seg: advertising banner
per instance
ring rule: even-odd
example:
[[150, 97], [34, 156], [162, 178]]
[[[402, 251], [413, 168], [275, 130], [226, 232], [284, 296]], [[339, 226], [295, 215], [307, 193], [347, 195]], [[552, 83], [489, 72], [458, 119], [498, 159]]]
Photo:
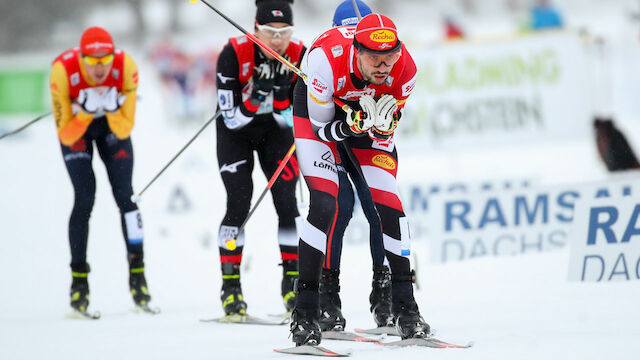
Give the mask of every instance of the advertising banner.
[[576, 213], [571, 239], [571, 253], [568, 277], [570, 281], [591, 282], [602, 282], [640, 280], [640, 201], [636, 197], [616, 197], [581, 201]]
[[461, 146], [477, 146], [497, 144], [510, 144], [543, 140], [572, 139], [588, 136], [592, 112], [584, 45], [578, 34], [570, 32], [554, 32], [547, 34], [520, 36], [509, 40], [486, 42], [466, 42], [446, 43], [421, 51], [412, 52], [418, 69], [418, 77], [415, 90], [407, 103], [406, 115], [398, 129], [404, 138], [428, 138], [426, 144], [435, 148], [457, 148]]
[[429, 213], [422, 217], [412, 217], [412, 221], [429, 222], [428, 242], [432, 261], [442, 263], [453, 261], [461, 261], [483, 257], [498, 257], [548, 251], [565, 247], [569, 242], [569, 233], [571, 229], [576, 205], [579, 199], [589, 199], [632, 196], [640, 193], [640, 183], [605, 183], [555, 187], [535, 187], [512, 191], [490, 192], [480, 192], [464, 196], [435, 196], [430, 199]]

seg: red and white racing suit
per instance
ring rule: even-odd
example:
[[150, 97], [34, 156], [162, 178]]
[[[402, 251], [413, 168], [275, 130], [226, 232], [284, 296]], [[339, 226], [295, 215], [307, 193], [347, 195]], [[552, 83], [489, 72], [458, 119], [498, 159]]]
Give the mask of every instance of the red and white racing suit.
[[[348, 104], [355, 110], [359, 110], [358, 99], [364, 95], [371, 95], [376, 99], [387, 93], [397, 98], [398, 109], [402, 109], [415, 85], [417, 75], [415, 63], [403, 44], [401, 50], [401, 56], [382, 85], [374, 85], [363, 80], [357, 65], [356, 49], [353, 45], [353, 34], [355, 27], [344, 26], [330, 29], [315, 40], [302, 64], [302, 69], [308, 76], [307, 85], [298, 80], [294, 95], [294, 123], [295, 141], [300, 169], [307, 183], [311, 195], [309, 213], [304, 225], [299, 246], [299, 261], [300, 271], [299, 290], [315, 290], [319, 281], [322, 259], [327, 247], [328, 235], [335, 223], [337, 202], [338, 180], [336, 164], [349, 159], [340, 159], [336, 147], [338, 141], [345, 141], [347, 146], [351, 148], [366, 180], [381, 220], [385, 252], [393, 275], [393, 298], [401, 299], [412, 295], [409, 255], [409, 238], [408, 225], [398, 193], [396, 178], [398, 167], [397, 154], [393, 137], [386, 141], [375, 140], [372, 136], [350, 136], [343, 131], [340, 122], [346, 121], [344, 112], [334, 104], [334, 97]], [[315, 300], [305, 297], [301, 291], [297, 301], [304, 306], [314, 306]]]

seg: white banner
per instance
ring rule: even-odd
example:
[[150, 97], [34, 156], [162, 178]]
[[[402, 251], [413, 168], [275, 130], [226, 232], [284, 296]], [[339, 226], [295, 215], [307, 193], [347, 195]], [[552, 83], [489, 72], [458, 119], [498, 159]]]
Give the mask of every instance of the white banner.
[[577, 200], [584, 198], [607, 198], [613, 196], [628, 196], [640, 193], [640, 184], [620, 183], [603, 183], [556, 187], [537, 187], [514, 191], [490, 192], [475, 193], [468, 196], [435, 196], [430, 199], [429, 213], [423, 218], [412, 216], [412, 220], [429, 223], [428, 239], [432, 261], [442, 263], [453, 261], [460, 261], [482, 257], [512, 256], [521, 254], [542, 252], [562, 248], [567, 244]]
[[571, 254], [568, 277], [570, 281], [599, 282], [640, 280], [640, 202], [636, 196], [624, 198], [617, 197], [613, 198], [581, 201], [577, 210], [572, 233], [571, 248]]
[[542, 140], [575, 138], [588, 136], [592, 113], [588, 74], [583, 43], [577, 34], [569, 32], [553, 32], [545, 34], [521, 36], [509, 40], [489, 42], [464, 42], [446, 43], [421, 51], [412, 51], [418, 70], [418, 78], [415, 91], [408, 101], [406, 115], [398, 129], [404, 138], [428, 137], [430, 146], [441, 148], [456, 148], [460, 146], [477, 146], [505, 143], [509, 144]]

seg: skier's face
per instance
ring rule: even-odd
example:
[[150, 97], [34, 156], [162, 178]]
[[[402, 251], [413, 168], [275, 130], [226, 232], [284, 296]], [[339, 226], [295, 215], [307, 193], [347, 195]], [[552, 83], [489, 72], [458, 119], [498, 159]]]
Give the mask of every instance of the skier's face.
[[[293, 33], [293, 26], [282, 22], [273, 22], [261, 25], [256, 23], [254, 33], [258, 39], [259, 39], [279, 54], [283, 55], [288, 47]], [[274, 59], [274, 57], [265, 50], [261, 48], [262, 53], [269, 59]]]
[[111, 69], [113, 65], [113, 61], [114, 55], [106, 51], [102, 51], [91, 55], [92, 56], [83, 56], [83, 60], [86, 71], [91, 80], [98, 84], [102, 83], [106, 80]]
[[401, 55], [401, 48], [396, 51], [385, 54], [380, 54], [364, 50], [357, 53], [357, 65], [363, 77], [363, 79], [375, 85], [381, 85], [385, 81], [392, 69], [394, 64], [397, 62]]

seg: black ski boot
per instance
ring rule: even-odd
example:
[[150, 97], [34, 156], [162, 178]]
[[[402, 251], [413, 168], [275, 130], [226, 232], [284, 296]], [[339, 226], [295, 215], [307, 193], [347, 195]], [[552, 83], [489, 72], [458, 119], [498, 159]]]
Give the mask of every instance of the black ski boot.
[[70, 306], [74, 309], [81, 312], [86, 312], [89, 305], [89, 295], [88, 274], [90, 270], [89, 266], [86, 262], [81, 264], [71, 264], [72, 272], [72, 282], [70, 290]]
[[296, 296], [295, 292], [294, 285], [298, 277], [298, 260], [284, 260], [282, 264], [283, 268], [283, 276], [281, 284], [281, 294], [283, 298], [285, 308], [287, 312], [291, 312], [295, 306], [295, 302]]
[[319, 322], [319, 309], [308, 309], [295, 307], [292, 313], [290, 328], [292, 339], [295, 342], [296, 346], [305, 345], [318, 345], [321, 341], [321, 332]]
[[236, 264], [229, 262], [222, 264], [222, 272], [223, 282], [221, 292], [221, 297], [222, 305], [226, 315], [237, 314], [243, 315], [246, 314], [247, 304], [243, 299], [240, 281], [240, 264]]
[[425, 321], [420, 314], [415, 299], [408, 302], [398, 303], [393, 303], [393, 311], [396, 316], [396, 327], [402, 338], [402, 339], [415, 338], [426, 338], [430, 332], [430, 326]]
[[143, 307], [147, 307], [151, 298], [150, 294], [148, 290], [144, 270], [144, 264], [142, 254], [132, 254], [134, 253], [128, 255], [130, 273], [129, 276], [129, 282], [130, 290], [134, 303], [138, 306]]
[[392, 291], [391, 280], [391, 275], [387, 266], [383, 265], [373, 265], [373, 271], [372, 290], [369, 298], [371, 306], [370, 310], [378, 327], [394, 327], [394, 319], [391, 310]]
[[339, 282], [340, 269], [322, 269], [322, 276], [319, 287], [319, 293], [320, 297], [319, 301], [320, 307], [320, 327], [322, 331], [343, 331], [345, 328], [346, 320], [341, 312], [341, 300], [339, 294], [340, 289]]

